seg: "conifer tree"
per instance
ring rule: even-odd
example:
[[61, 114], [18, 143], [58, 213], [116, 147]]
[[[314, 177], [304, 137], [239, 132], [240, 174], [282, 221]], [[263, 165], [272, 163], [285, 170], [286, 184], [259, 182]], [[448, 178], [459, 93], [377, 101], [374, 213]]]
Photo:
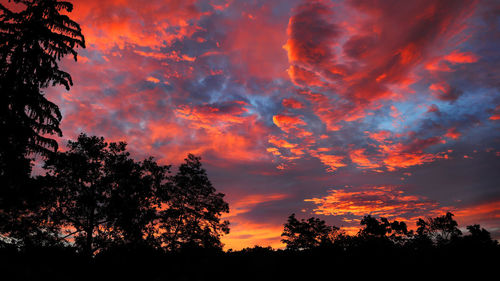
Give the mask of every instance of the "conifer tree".
[[32, 159], [33, 155], [38, 154], [45, 157], [57, 150], [57, 143], [51, 136], [61, 136], [60, 122], [62, 117], [58, 106], [45, 97], [43, 90], [50, 86], [62, 85], [68, 90], [73, 83], [70, 74], [60, 69], [58, 63], [65, 55], [72, 55], [76, 61], [77, 56], [76, 47], [85, 47], [85, 42], [79, 25], [68, 17], [64, 12], [71, 12], [74, 6], [69, 2], [53, 0], [15, 0], [5, 5], [0, 4], [0, 226], [0, 232], [13, 234], [16, 222], [23, 216], [33, 212], [36, 204], [32, 199], [39, 198], [31, 179]]

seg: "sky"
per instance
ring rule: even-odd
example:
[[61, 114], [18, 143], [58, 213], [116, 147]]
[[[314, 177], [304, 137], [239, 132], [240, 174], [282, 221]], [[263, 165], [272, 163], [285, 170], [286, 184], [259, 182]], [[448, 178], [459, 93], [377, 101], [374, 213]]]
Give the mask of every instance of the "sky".
[[416, 218], [441, 215], [450, 210], [464, 231], [466, 225], [478, 223], [500, 239], [500, 5], [499, 1], [397, 1], [304, 1], [300, 0], [252, 1], [229, 0], [213, 1], [183, 0], [75, 0], [70, 17], [81, 25], [88, 48], [79, 50], [78, 62], [65, 58], [60, 66], [72, 75], [74, 85], [68, 92], [62, 87], [46, 89], [46, 97], [60, 106], [63, 114], [61, 145], [81, 132], [105, 137], [107, 141], [126, 141], [133, 156], [139, 160], [152, 155], [161, 163], [178, 165], [190, 153], [199, 155], [215, 188], [225, 194], [231, 211], [223, 217], [231, 222], [231, 232], [222, 239], [226, 249], [239, 249], [256, 245], [282, 247], [280, 235], [288, 216], [293, 212], [300, 218], [318, 217], [351, 233], [356, 233], [361, 218], [367, 214], [405, 221], [414, 228]]

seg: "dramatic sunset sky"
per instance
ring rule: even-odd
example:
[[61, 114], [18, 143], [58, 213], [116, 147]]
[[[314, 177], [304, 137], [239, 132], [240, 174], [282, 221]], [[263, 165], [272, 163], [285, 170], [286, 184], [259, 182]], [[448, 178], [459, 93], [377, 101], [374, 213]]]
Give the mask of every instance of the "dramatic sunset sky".
[[120, 0], [74, 0], [75, 10], [69, 15], [81, 25], [87, 44], [87, 49], [79, 49], [78, 62], [65, 58], [61, 66], [72, 75], [75, 84], [69, 92], [62, 87], [47, 89], [47, 97], [61, 107], [63, 113], [61, 146], [81, 132], [105, 137], [109, 141], [125, 140], [135, 158], [140, 159], [152, 155], [161, 163], [178, 165], [190, 152], [200, 156], [216, 189], [225, 194], [232, 211], [224, 217], [231, 221], [231, 233], [223, 238], [226, 250], [256, 245], [281, 247], [280, 235], [288, 215], [295, 212], [299, 218], [319, 217], [354, 234], [363, 215], [369, 214], [407, 221], [412, 227], [416, 218], [453, 212], [461, 227], [478, 222], [500, 239], [500, 6], [498, 1], [375, 1], [313, 1], [291, 0], [272, 1]]

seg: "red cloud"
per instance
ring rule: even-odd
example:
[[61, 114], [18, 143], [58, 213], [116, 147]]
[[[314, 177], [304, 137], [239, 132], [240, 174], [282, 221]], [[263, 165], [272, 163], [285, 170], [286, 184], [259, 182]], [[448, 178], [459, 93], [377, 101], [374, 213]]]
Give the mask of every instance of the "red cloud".
[[222, 158], [237, 160], [252, 161], [267, 158], [263, 144], [260, 147], [259, 142], [264, 142], [260, 138], [266, 135], [267, 129], [261, 124], [257, 120], [255, 115], [244, 115], [247, 111], [245, 107], [247, 103], [239, 101], [233, 102], [198, 106], [180, 106], [176, 111], [176, 117], [179, 118], [180, 126], [187, 126], [190, 130], [187, 144], [183, 144], [183, 146], [190, 144], [185, 150], [194, 148], [196, 153], [200, 154], [206, 151], [211, 151], [216, 152]]
[[340, 35], [338, 27], [329, 21], [333, 14], [330, 8], [323, 3], [318, 1], [308, 1], [296, 8], [296, 14], [290, 18], [287, 32], [289, 37], [287, 42], [284, 47], [288, 52], [289, 62], [309, 72], [322, 71], [334, 58], [334, 54], [330, 47]]
[[475, 224], [482, 221], [482, 226], [488, 229], [498, 229], [500, 226], [500, 200], [492, 200], [492, 201], [466, 206], [456, 210], [454, 214], [455, 214], [458, 221], [466, 225]]
[[219, 104], [205, 105], [193, 107], [185, 105], [179, 107], [176, 111], [176, 116], [184, 119], [193, 121], [191, 124], [193, 128], [202, 128], [209, 129], [217, 127], [218, 128], [224, 128], [236, 124], [240, 124], [247, 121], [253, 117], [245, 117], [241, 115], [248, 111], [245, 107], [246, 103], [242, 101], [232, 101], [234, 102]]
[[386, 142], [388, 139], [392, 137], [392, 133], [389, 131], [381, 130], [383, 131], [373, 132], [364, 132], [368, 134], [370, 138], [380, 143]]
[[458, 139], [461, 135], [461, 133], [457, 131], [456, 127], [455, 127], [448, 129], [445, 135], [443, 136], [454, 139]]
[[327, 84], [322, 81], [320, 76], [316, 73], [314, 72], [301, 67], [300, 66], [292, 65], [287, 71], [293, 83], [298, 86], [314, 86], [321, 87], [327, 85]]
[[428, 62], [426, 63], [425, 68], [430, 71], [452, 71], [449, 64], [454, 65], [454, 64], [473, 63], [478, 61], [478, 57], [474, 54], [470, 52], [462, 52], [455, 50], [449, 54], [442, 57], [433, 58]]
[[[389, 98], [400, 98], [403, 94], [411, 92], [408, 87], [416, 81], [415, 72], [420, 66], [436, 62], [433, 51], [444, 46], [462, 30], [464, 20], [470, 16], [474, 1], [463, 1], [459, 3], [452, 1], [420, 1], [410, 2], [403, 6], [394, 4], [389, 1], [350, 1], [340, 8], [345, 14], [333, 14], [332, 9], [321, 1], [306, 1], [295, 9], [295, 13], [290, 19], [288, 27], [288, 40], [286, 46], [290, 66], [288, 71], [290, 78], [297, 86], [305, 88], [321, 88], [324, 93], [322, 103], [312, 101], [313, 110], [326, 125], [328, 130], [338, 130], [340, 121], [352, 122], [365, 117], [367, 110], [377, 107], [380, 102]], [[477, 62], [477, 56], [469, 52], [453, 51], [440, 59], [450, 64]], [[438, 98], [445, 100], [455, 100], [461, 93], [453, 89], [445, 89], [437, 94]]]
[[[161, 47], [172, 42], [173, 40], [188, 37], [200, 28], [191, 22], [199, 19], [204, 13], [197, 9], [194, 0], [182, 1], [161, 1], [157, 0], [149, 1], [147, 6], [140, 1], [126, 0], [112, 0], [108, 1], [90, 0], [84, 1], [75, 1], [75, 8], [71, 15], [81, 25], [87, 41], [90, 47], [94, 47], [102, 51], [117, 47], [121, 49], [128, 45], [147, 47], [157, 50]], [[174, 32], [168, 32], [174, 28], [178, 29]]]
[[[445, 142], [441, 137], [433, 137], [422, 139], [416, 137], [414, 133], [410, 132], [409, 134], [403, 135], [394, 134], [389, 131], [379, 131], [377, 132], [366, 132], [371, 139], [378, 143], [373, 147], [377, 148], [375, 153], [367, 156], [364, 149], [353, 149], [350, 153], [351, 160], [361, 168], [368, 169], [372, 169], [384, 166], [389, 171], [393, 171], [400, 168], [405, 168], [435, 161], [437, 159], [446, 158], [445, 153], [425, 153], [424, 150], [428, 147]], [[458, 137], [459, 133], [450, 129], [449, 133], [454, 133], [453, 136]]]
[[454, 101], [463, 93], [459, 90], [451, 87], [445, 82], [441, 82], [439, 83], [435, 83], [430, 85], [429, 88], [432, 92], [433, 95], [440, 100], [447, 101]]
[[441, 153], [435, 154], [422, 152], [424, 149], [428, 147], [442, 142], [441, 138], [437, 137], [432, 137], [427, 139], [422, 139], [414, 138], [411, 142], [406, 144], [400, 143], [379, 145], [379, 149], [383, 156], [382, 161], [386, 165], [387, 170], [392, 171], [396, 170], [398, 168], [406, 168], [417, 165], [421, 165], [425, 163], [432, 162], [441, 157]]
[[283, 99], [282, 103], [284, 107], [292, 108], [295, 109], [299, 109], [304, 107], [304, 105], [300, 102], [295, 99], [291, 98], [289, 99]]
[[491, 120], [500, 120], [500, 105], [496, 107], [493, 111], [493, 115], [492, 115], [488, 118]]
[[456, 50], [451, 53], [445, 56], [444, 59], [445, 60], [449, 62], [454, 64], [459, 63], [473, 63], [478, 61], [478, 57], [474, 54], [470, 52], [460, 52]]
[[268, 79], [286, 78], [287, 58], [281, 47], [286, 40], [286, 35], [283, 31], [283, 27], [280, 21], [275, 21], [273, 14], [273, 10], [277, 4], [271, 1], [260, 6], [250, 4], [249, 2], [244, 1], [241, 3], [233, 3], [235, 9], [243, 9], [242, 16], [227, 20], [221, 23], [230, 30], [225, 35], [220, 47], [221, 51], [228, 56], [232, 64], [234, 74], [241, 78], [250, 76], [259, 78]]

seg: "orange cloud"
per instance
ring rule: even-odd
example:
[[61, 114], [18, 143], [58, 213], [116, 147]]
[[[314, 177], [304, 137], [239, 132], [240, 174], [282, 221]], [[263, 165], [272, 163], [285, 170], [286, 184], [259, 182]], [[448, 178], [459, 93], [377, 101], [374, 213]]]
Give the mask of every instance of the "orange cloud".
[[247, 213], [260, 204], [279, 201], [289, 197], [289, 194], [279, 193], [274, 193], [272, 194], [253, 194], [244, 196], [235, 200], [231, 200], [230, 204], [231, 208], [230, 213], [224, 216], [224, 219], [230, 218], [231, 223], [231, 230], [229, 234], [222, 237], [222, 241], [224, 244], [224, 249], [229, 249], [238, 250], [255, 245], [266, 246], [270, 246], [274, 248], [283, 248], [284, 245], [281, 242], [281, 234], [283, 230], [283, 226], [280, 224], [276, 225], [271, 223], [260, 223], [249, 220], [241, 216], [246, 213]]
[[273, 118], [273, 123], [286, 133], [291, 133], [293, 129], [298, 129], [299, 124], [300, 125], [306, 125], [305, 121], [304, 121], [297, 116], [281, 115], [274, 115]]
[[393, 186], [367, 186], [358, 188], [331, 189], [326, 196], [319, 198], [305, 199], [304, 202], [310, 202], [315, 203], [314, 214], [322, 215], [343, 216], [354, 216], [361, 217], [369, 214], [375, 216], [390, 218], [407, 218], [404, 220], [413, 220], [420, 216], [425, 216], [440, 211], [439, 204], [428, 199], [422, 196], [412, 195], [408, 195], [397, 187]]
[[[344, 217], [341, 219], [349, 225], [341, 228], [349, 234], [356, 234], [360, 228], [358, 219], [368, 214], [373, 216], [382, 217], [407, 222], [409, 229], [416, 229], [415, 224], [418, 218], [433, 217], [441, 215], [450, 210], [455, 216], [461, 227], [481, 222], [482, 227], [492, 230], [497, 230], [500, 226], [500, 201], [492, 201], [459, 208], [441, 206], [436, 202], [429, 199], [423, 196], [413, 195], [409, 195], [395, 186], [367, 186], [363, 187], [355, 188], [332, 189], [328, 191], [328, 195], [318, 198], [305, 199], [304, 202], [312, 202], [315, 206], [313, 213], [319, 215], [335, 216]], [[353, 223], [357, 225], [349, 224]]]
[[256, 206], [263, 203], [282, 200], [290, 196], [289, 194], [279, 193], [272, 194], [253, 194], [242, 197], [235, 201], [232, 201], [231, 204], [230, 213], [226, 215], [225, 213], [222, 217], [227, 218], [235, 217], [242, 214], [246, 213], [252, 210]]
[[425, 153], [423, 151], [426, 147], [442, 142], [441, 138], [433, 137], [435, 138], [423, 139], [415, 139], [410, 143], [405, 145], [401, 143], [380, 145], [379, 147], [383, 155], [383, 161], [388, 171], [393, 171], [399, 168], [407, 168], [413, 166], [435, 161], [435, 160], [441, 156], [439, 154]]
[[150, 76], [146, 78], [146, 82], [147, 81], [154, 83], [159, 83], [160, 81], [160, 80], [154, 77]]
[[297, 147], [297, 144], [293, 144], [288, 142], [287, 141], [282, 139], [278, 139], [274, 137], [272, 137], [267, 141], [275, 146], [281, 148], [286, 148], [291, 149]]
[[317, 151], [310, 151], [310, 154], [315, 157], [319, 159], [324, 165], [328, 167], [327, 170], [329, 172], [333, 172], [337, 170], [338, 168], [347, 166], [346, 165], [346, 164], [341, 161], [345, 158], [343, 156], [337, 155], [333, 155], [321, 153]]
[[276, 225], [274, 224], [258, 223], [241, 219], [236, 223], [231, 225], [231, 232], [221, 238], [225, 250], [231, 249], [236, 250], [240, 250], [247, 247], [252, 247], [253, 245], [266, 246], [270, 246], [276, 249], [280, 248], [284, 248], [284, 244], [281, 243], [281, 234], [283, 231], [283, 226], [280, 224]]
[[421, 165], [425, 163], [432, 162], [435, 160], [435, 156], [432, 154], [426, 154], [420, 153], [416, 154], [408, 153], [402, 153], [394, 151], [391, 151], [387, 157], [382, 160], [386, 166], [388, 171], [393, 171], [399, 168], [407, 168], [412, 166]]
[[378, 168], [381, 166], [380, 165], [371, 161], [364, 153], [365, 153], [365, 149], [356, 149], [349, 152], [349, 156], [350, 156], [352, 162], [358, 165], [360, 168], [365, 169], [373, 169]]

